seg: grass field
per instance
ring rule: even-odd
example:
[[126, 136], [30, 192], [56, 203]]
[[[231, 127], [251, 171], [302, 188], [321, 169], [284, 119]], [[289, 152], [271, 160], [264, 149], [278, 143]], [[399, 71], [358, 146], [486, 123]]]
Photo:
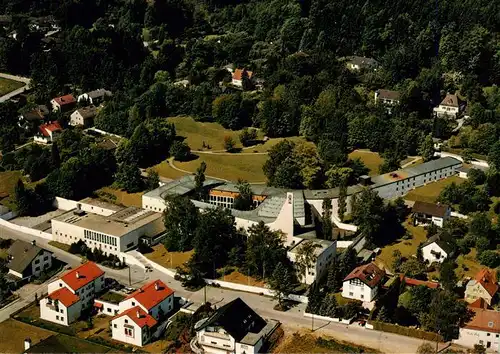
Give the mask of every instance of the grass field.
[[14, 190], [18, 180], [22, 177], [22, 173], [19, 171], [6, 171], [4, 172], [0, 172], [0, 203], [8, 207], [12, 207], [14, 192]]
[[168, 252], [162, 244], [158, 244], [160, 245], [153, 246], [153, 252], [144, 254], [144, 256], [153, 261], [167, 268], [174, 269], [179, 266], [182, 266], [185, 262], [189, 260], [194, 251], [182, 252]]
[[452, 176], [445, 179], [440, 180], [415, 189], [409, 192], [404, 198], [405, 199], [415, 201], [422, 201], [427, 202], [434, 203], [442, 190], [448, 185], [454, 182], [457, 184], [462, 184], [465, 180], [457, 176]]
[[292, 353], [361, 353], [365, 352], [372, 353], [378, 353], [378, 351], [370, 348], [359, 346], [354, 344], [337, 341], [327, 337], [317, 337], [311, 334], [304, 334], [294, 333], [293, 335], [287, 336], [279, 346], [275, 349], [274, 353], [281, 353], [285, 354]]
[[105, 353], [109, 352], [111, 348], [70, 336], [62, 334], [58, 334], [48, 338], [38, 345], [34, 341], [32, 345], [36, 345], [30, 352], [35, 353]]
[[219, 278], [219, 280], [241, 284], [245, 285], [261, 287], [265, 287], [265, 282], [256, 279], [245, 275], [236, 270], [231, 273]]
[[23, 82], [21, 82], [0, 77], [0, 96], [2, 96], [9, 93], [10, 92], [22, 87], [25, 85]]
[[456, 260], [457, 268], [454, 270], [457, 276], [459, 280], [466, 276], [474, 277], [482, 268], [487, 268], [479, 263], [476, 258], [477, 252], [475, 248], [472, 248], [470, 252], [466, 255], [459, 255]]
[[49, 241], [49, 244], [62, 250], [66, 252], [69, 252], [70, 245], [61, 243], [56, 241]]
[[349, 158], [352, 159], [359, 158], [366, 166], [366, 167], [370, 169], [369, 175], [373, 176], [379, 174], [379, 167], [384, 161], [382, 157], [377, 153], [366, 150], [355, 150], [349, 154]]
[[109, 187], [104, 187], [96, 192], [99, 196], [99, 191], [104, 192], [104, 195], [107, 194], [113, 195], [117, 198], [113, 200], [107, 200], [107, 198], [103, 198], [104, 201], [118, 204], [127, 206], [131, 206], [142, 207], [142, 198], [143, 192], [135, 193], [129, 193], [123, 190], [116, 189]]
[[55, 333], [41, 328], [39, 328], [13, 319], [9, 319], [0, 323], [0, 352], [5, 353], [20, 353], [24, 352], [24, 338], [28, 336], [31, 338], [33, 345], [49, 337]]
[[423, 227], [419, 226], [415, 227], [407, 222], [404, 225], [409, 232], [413, 235], [413, 238], [409, 240], [398, 240], [394, 243], [386, 246], [382, 248], [380, 254], [375, 258], [375, 263], [381, 267], [392, 270], [391, 268], [393, 259], [392, 255], [394, 250], [398, 249], [401, 252], [402, 256], [408, 258], [416, 254], [417, 249], [420, 243], [427, 241], [426, 232]]
[[159, 175], [166, 178], [175, 179], [179, 178], [187, 174], [185, 173], [174, 169], [169, 165], [168, 161], [164, 161], [159, 164], [153, 167], [153, 169], [157, 171]]

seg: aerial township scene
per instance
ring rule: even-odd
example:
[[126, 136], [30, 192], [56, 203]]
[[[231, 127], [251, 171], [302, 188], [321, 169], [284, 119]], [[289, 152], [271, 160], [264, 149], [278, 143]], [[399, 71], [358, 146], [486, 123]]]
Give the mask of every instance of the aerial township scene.
[[500, 353], [500, 1], [450, 1], [232, 0], [0, 0], [0, 353], [329, 353]]

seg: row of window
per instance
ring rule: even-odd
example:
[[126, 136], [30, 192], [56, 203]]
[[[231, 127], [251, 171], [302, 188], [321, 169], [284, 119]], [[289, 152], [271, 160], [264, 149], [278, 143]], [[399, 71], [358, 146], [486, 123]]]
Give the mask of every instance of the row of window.
[[59, 320], [64, 321], [64, 317], [62, 316], [56, 316], [56, 320]]
[[114, 246], [117, 246], [117, 238], [113, 237], [99, 233], [92, 231], [88, 230], [84, 230], [84, 237], [87, 239]]

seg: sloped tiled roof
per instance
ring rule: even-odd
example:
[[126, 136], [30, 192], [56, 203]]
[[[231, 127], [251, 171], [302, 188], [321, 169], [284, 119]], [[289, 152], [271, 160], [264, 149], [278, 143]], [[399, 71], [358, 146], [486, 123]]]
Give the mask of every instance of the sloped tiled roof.
[[475, 277], [475, 280], [482, 285], [485, 290], [492, 296], [494, 296], [498, 290], [499, 287], [497, 283], [496, 274], [492, 272], [485, 268], [478, 272]]
[[443, 100], [441, 101], [440, 105], [448, 106], [453, 107], [459, 107], [459, 103], [457, 95], [451, 94], [447, 94]]
[[445, 217], [447, 212], [449, 208], [449, 206], [445, 204], [439, 204], [429, 203], [421, 201], [416, 201], [412, 208], [413, 213], [414, 212], [421, 213], [437, 217], [441, 217], [441, 218]]
[[8, 251], [9, 256], [13, 256], [12, 257], [7, 266], [10, 269], [19, 273], [23, 273], [26, 268], [31, 266], [32, 261], [41, 253], [45, 250], [31, 243], [26, 242], [21, 240], [16, 240], [11, 246]]
[[88, 284], [105, 273], [93, 262], [86, 262], [78, 267], [67, 272], [60, 278], [74, 291], [75, 291]]
[[148, 326], [150, 328], [154, 327], [158, 323], [152, 316], [147, 313], [141, 308], [139, 306], [135, 306], [119, 314], [112, 319], [112, 321], [123, 316], [127, 316], [135, 323], [140, 327]]
[[50, 135], [49, 132], [62, 131], [62, 128], [58, 122], [54, 122], [50, 123], [46, 123], [39, 126], [39, 129], [41, 133], [45, 136], [49, 136]]
[[484, 331], [492, 333], [500, 333], [500, 312], [494, 310], [490, 310], [482, 308], [476, 308], [469, 306], [469, 309], [473, 311], [474, 315], [472, 319], [465, 326], [464, 328]]
[[61, 303], [66, 307], [69, 307], [74, 304], [80, 300], [80, 298], [65, 287], [63, 287], [53, 292], [48, 295], [48, 298], [52, 300], [57, 300]]
[[368, 263], [370, 264], [363, 265], [356, 268], [343, 280], [346, 281], [353, 279], [358, 279], [360, 280], [371, 288], [375, 287], [384, 278], [385, 272], [379, 268], [373, 263]]
[[433, 243], [435, 243], [445, 252], [446, 252], [448, 256], [453, 250], [449, 243], [442, 239], [439, 235], [440, 234], [430, 237], [423, 245], [422, 243], [422, 248], [429, 245]]
[[133, 298], [148, 310], [152, 308], [160, 303], [174, 293], [174, 291], [168, 287], [160, 280], [155, 280], [143, 286], [128, 296], [125, 300]]
[[60, 96], [53, 99], [58, 105], [63, 106], [69, 104], [75, 103], [76, 101], [76, 100], [73, 95], [69, 94], [69, 95]]
[[235, 69], [235, 70], [233, 74], [233, 79], [238, 80], [242, 80], [243, 76], [243, 73], [246, 72], [248, 78], [251, 78], [253, 74], [253, 72], [252, 71], [248, 71], [245, 69]]
[[396, 100], [396, 101], [400, 99], [400, 95], [399, 91], [388, 90], [384, 89], [380, 89], [376, 92], [378, 93], [378, 97], [383, 99]]

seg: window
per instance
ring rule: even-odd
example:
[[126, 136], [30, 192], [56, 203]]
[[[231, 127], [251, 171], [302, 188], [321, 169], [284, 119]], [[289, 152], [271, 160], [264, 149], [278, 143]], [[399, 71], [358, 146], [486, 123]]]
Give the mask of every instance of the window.
[[364, 295], [361, 295], [361, 299], [364, 299]]
[[56, 320], [59, 320], [59, 316], [56, 316]]
[[349, 296], [353, 296], [353, 292], [349, 292]]
[[36, 267], [35, 270], [35, 272], [40, 270], [40, 267]]
[[131, 337], [135, 336], [134, 335], [133, 333], [133, 329], [125, 328], [125, 335]]
[[117, 328], [117, 324], [113, 324], [113, 327], [116, 328]]
[[111, 314], [111, 308], [107, 308], [107, 312], [110, 312]]
[[126, 323], [128, 323], [128, 320], [126, 319], [123, 321]]
[[64, 321], [64, 317], [61, 317], [61, 321]]
[[135, 306], [135, 302], [133, 300], [132, 302], [132, 306]]
[[34, 264], [39, 264], [40, 263], [40, 259], [36, 259], [34, 262]]
[[61, 308], [60, 313], [63, 313], [63, 309], [62, 310]]

